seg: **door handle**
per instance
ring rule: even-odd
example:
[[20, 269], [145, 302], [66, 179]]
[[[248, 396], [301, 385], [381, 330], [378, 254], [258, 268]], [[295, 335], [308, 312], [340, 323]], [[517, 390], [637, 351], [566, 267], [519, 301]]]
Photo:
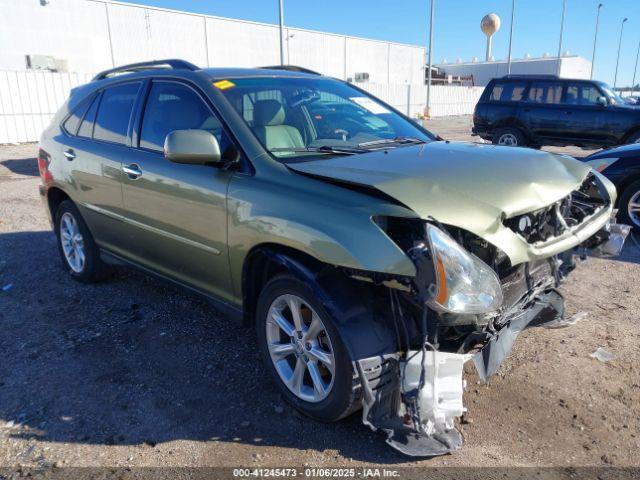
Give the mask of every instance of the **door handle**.
[[140, 177], [143, 173], [139, 166], [138, 165], [134, 163], [127, 166], [122, 166], [122, 171], [126, 174], [127, 174], [130, 179], [134, 180]]
[[75, 154], [74, 150], [69, 148], [63, 151], [63, 155], [70, 161], [76, 158], [76, 154]]

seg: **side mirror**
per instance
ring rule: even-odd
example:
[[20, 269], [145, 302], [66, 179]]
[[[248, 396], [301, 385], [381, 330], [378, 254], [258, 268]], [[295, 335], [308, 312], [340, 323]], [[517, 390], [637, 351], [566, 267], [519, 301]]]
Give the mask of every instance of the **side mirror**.
[[176, 130], [169, 133], [165, 139], [164, 148], [164, 154], [167, 159], [175, 163], [204, 165], [207, 164], [221, 164], [221, 158], [220, 148], [216, 137], [211, 133], [205, 130], [195, 130]]
[[597, 98], [597, 104], [603, 107], [606, 107], [608, 104], [607, 98], [603, 96], [601, 96]]

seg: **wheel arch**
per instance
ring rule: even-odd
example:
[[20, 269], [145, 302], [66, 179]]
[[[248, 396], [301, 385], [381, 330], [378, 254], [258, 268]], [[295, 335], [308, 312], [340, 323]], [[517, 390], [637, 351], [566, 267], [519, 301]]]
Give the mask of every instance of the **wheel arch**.
[[59, 206], [63, 201], [68, 200], [72, 201], [70, 196], [66, 192], [60, 188], [55, 186], [51, 186], [47, 191], [47, 206], [48, 206], [52, 221], [55, 222], [56, 213]]
[[623, 136], [621, 140], [621, 144], [626, 144], [628, 143], [628, 139], [634, 135], [640, 133], [640, 125], [636, 125], [632, 127], [623, 135]]
[[376, 297], [376, 288], [384, 288], [350, 278], [342, 268], [327, 264], [301, 251], [280, 245], [267, 243], [254, 247], [246, 257], [242, 272], [242, 285], [243, 319], [245, 324], [250, 325], [254, 323], [258, 300], [261, 291], [270, 279], [281, 273], [288, 273], [309, 287], [333, 319], [352, 360], [360, 359], [393, 352], [397, 349], [395, 333], [389, 317], [390, 313], [387, 308], [373, 308]]

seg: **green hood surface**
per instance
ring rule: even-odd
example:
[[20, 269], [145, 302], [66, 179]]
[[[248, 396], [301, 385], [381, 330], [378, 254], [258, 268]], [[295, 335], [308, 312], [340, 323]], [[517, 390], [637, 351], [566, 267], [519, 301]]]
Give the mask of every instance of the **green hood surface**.
[[[547, 206], [566, 196], [580, 185], [591, 169], [588, 165], [566, 156], [529, 149], [467, 143], [433, 142], [428, 144], [374, 151], [370, 153], [287, 164], [292, 170], [314, 176], [334, 179], [354, 184], [376, 188], [405, 205], [423, 218], [433, 217], [440, 222], [465, 229], [499, 246], [509, 255], [514, 263], [552, 255], [557, 252], [547, 249], [534, 249], [502, 225], [502, 220]], [[572, 247], [565, 241], [562, 246]]]

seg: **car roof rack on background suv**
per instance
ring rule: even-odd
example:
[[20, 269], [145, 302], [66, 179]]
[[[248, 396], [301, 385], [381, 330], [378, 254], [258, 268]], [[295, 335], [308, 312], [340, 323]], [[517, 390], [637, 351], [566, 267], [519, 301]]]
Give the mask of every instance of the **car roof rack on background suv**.
[[93, 81], [101, 80], [113, 75], [120, 73], [134, 72], [147, 70], [169, 68], [179, 70], [188, 70], [192, 71], [199, 70], [199, 67], [187, 61], [179, 59], [167, 59], [163, 60], [156, 60], [152, 61], [135, 63], [124, 65], [103, 71], [97, 74], [92, 80]]
[[527, 78], [536, 79], [557, 80], [561, 78], [557, 75], [549, 74], [509, 74], [504, 76], [500, 78], [506, 79], [510, 79]]
[[294, 65], [278, 65], [276, 66], [267, 66], [257, 67], [261, 69], [282, 70], [287, 71], [297, 72], [310, 74], [322, 76], [322, 74], [318, 72], [302, 67]]

